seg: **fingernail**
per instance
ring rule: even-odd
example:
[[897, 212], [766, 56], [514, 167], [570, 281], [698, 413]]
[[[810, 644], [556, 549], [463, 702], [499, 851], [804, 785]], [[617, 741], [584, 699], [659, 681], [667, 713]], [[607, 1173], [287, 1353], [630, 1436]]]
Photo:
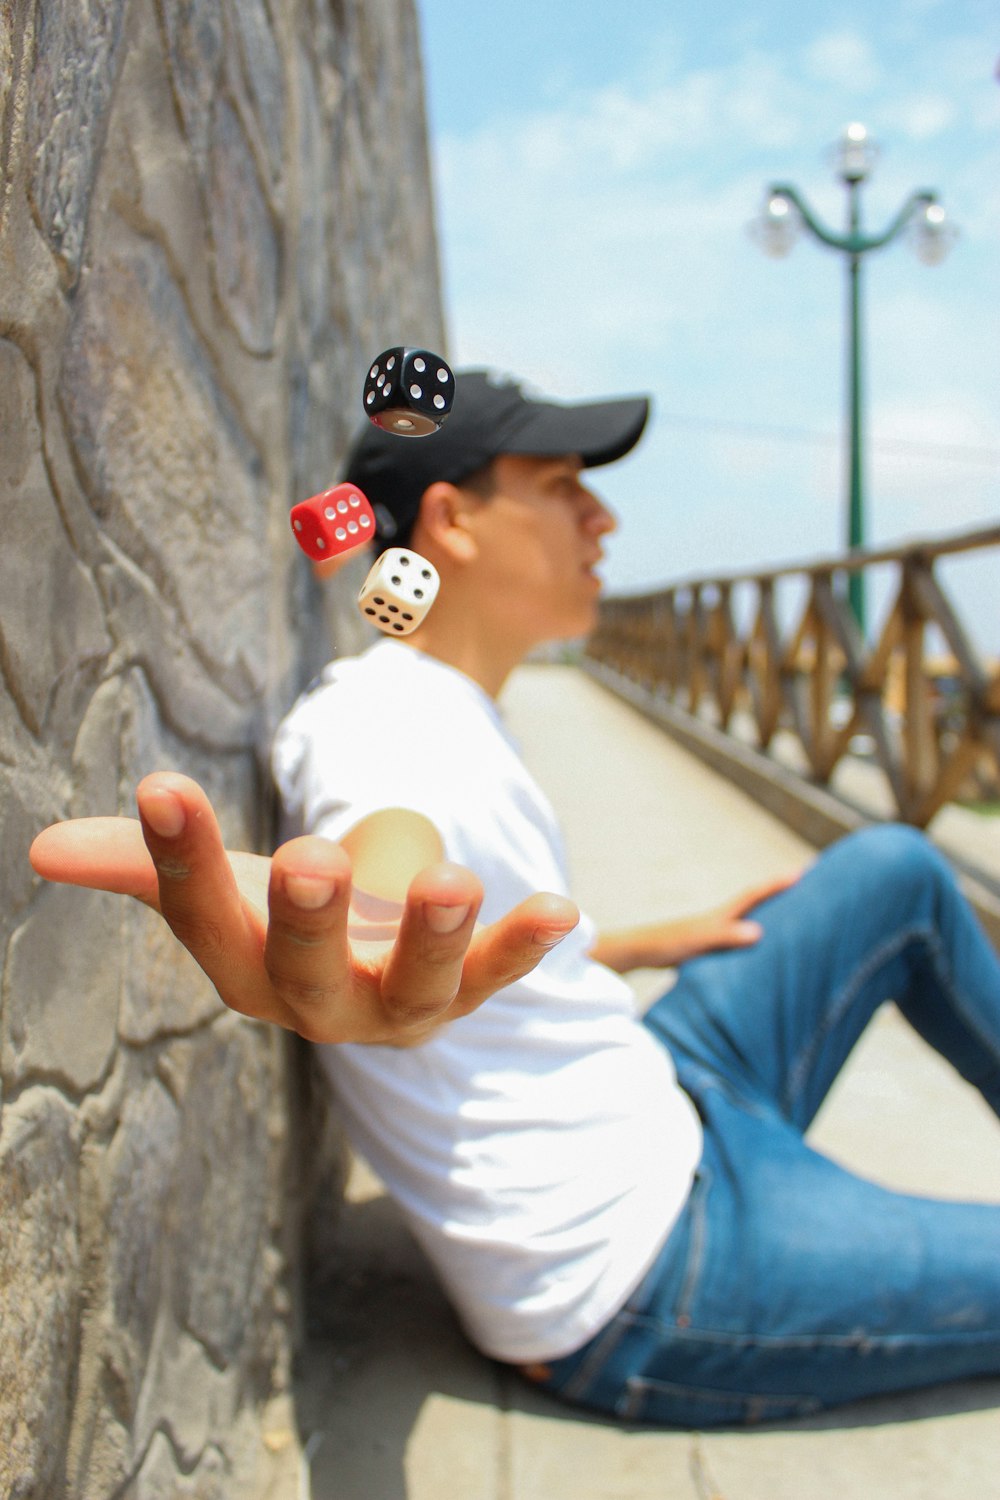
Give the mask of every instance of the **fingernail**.
[[168, 791], [157, 791], [148, 794], [143, 798], [142, 812], [147, 822], [156, 834], [164, 838], [175, 838], [183, 831], [185, 824], [185, 813], [182, 804]]
[[459, 906], [447, 906], [425, 903], [425, 917], [427, 924], [434, 933], [444, 935], [456, 932], [466, 920], [470, 910], [469, 903]]
[[335, 882], [326, 876], [290, 875], [285, 878], [285, 891], [292, 904], [304, 910], [317, 910], [327, 904], [334, 894]]
[[555, 947], [559, 943], [567, 936], [567, 931], [554, 932], [550, 929], [538, 929], [533, 936], [533, 941], [536, 945], [546, 949]]

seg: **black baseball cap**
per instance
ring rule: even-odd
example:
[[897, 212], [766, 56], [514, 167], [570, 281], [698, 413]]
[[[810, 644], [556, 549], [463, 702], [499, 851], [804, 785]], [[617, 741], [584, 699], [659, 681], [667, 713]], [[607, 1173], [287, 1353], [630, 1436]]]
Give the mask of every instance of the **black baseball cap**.
[[372, 504], [381, 543], [409, 533], [425, 491], [434, 481], [460, 482], [505, 453], [544, 457], [577, 454], [587, 469], [608, 464], [625, 456], [637, 444], [650, 414], [648, 397], [629, 397], [596, 402], [564, 404], [526, 394], [514, 379], [486, 370], [457, 371], [453, 408], [438, 431], [422, 438], [398, 437], [366, 423], [348, 455], [344, 479], [359, 486]]

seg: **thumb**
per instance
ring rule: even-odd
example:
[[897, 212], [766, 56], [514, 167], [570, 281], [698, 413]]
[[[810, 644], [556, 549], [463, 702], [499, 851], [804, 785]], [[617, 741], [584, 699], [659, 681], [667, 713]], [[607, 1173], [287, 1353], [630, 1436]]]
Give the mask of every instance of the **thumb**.
[[728, 935], [728, 945], [734, 947], [748, 947], [756, 943], [762, 938], [764, 930], [761, 924], [750, 920], [738, 920], [731, 925]]

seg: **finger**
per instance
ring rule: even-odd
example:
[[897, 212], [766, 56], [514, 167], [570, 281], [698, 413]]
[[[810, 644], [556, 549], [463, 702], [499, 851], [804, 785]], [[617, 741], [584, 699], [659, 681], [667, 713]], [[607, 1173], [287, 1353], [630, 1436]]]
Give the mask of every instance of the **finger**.
[[[35, 872], [47, 880], [132, 896], [159, 910], [159, 897], [156, 870], [144, 839], [140, 820], [121, 817], [95, 817], [69, 820], [51, 826], [36, 836], [28, 855]], [[242, 896], [267, 920], [267, 871], [270, 861], [260, 855], [227, 851]]]
[[143, 779], [136, 792], [144, 840], [156, 871], [160, 911], [178, 940], [184, 945], [214, 983], [223, 1001], [233, 1008], [265, 1019], [280, 1020], [259, 981], [264, 972], [260, 963], [261, 934], [258, 926], [255, 930], [242, 903], [233, 871], [226, 854], [216, 818], [206, 794], [194, 781], [176, 773], [157, 773]]
[[713, 946], [720, 948], [732, 949], [749, 947], [760, 941], [764, 934], [764, 929], [761, 924], [753, 921], [741, 920], [730, 923], [720, 934], [718, 940]]
[[142, 837], [141, 826], [137, 820], [111, 817], [70, 819], [51, 825], [36, 836], [29, 850], [29, 859], [35, 872], [47, 880], [132, 895], [140, 890], [156, 892], [155, 871]]
[[579, 922], [579, 910], [571, 901], [559, 895], [539, 893], [522, 903], [511, 912], [476, 936], [465, 963], [461, 992], [453, 1008], [454, 1015], [468, 1013], [497, 991], [526, 976]]
[[462, 984], [463, 967], [483, 898], [482, 885], [471, 872], [457, 865], [445, 863], [430, 867], [416, 876], [409, 888], [397, 938], [382, 973], [381, 1000], [384, 1014], [392, 1026], [405, 1032], [408, 1028], [425, 1026], [449, 1010]]
[[798, 882], [804, 872], [802, 869], [778, 875], [747, 890], [738, 897], [732, 909], [734, 915], [741, 916], [756, 906], [788, 889]]
[[138, 820], [115, 817], [96, 817], [62, 822], [43, 830], [32, 843], [29, 858], [35, 871], [47, 880], [133, 896], [158, 908], [158, 888], [155, 868], [143, 838], [141, 826]]
[[351, 885], [351, 867], [345, 852], [328, 840], [313, 836], [295, 839], [282, 846], [272, 858], [268, 897], [269, 915], [264, 962], [272, 987], [289, 1012], [296, 1030], [308, 1039], [318, 1041], [361, 1040], [363, 1016], [350, 1014], [354, 988], [347, 925]]

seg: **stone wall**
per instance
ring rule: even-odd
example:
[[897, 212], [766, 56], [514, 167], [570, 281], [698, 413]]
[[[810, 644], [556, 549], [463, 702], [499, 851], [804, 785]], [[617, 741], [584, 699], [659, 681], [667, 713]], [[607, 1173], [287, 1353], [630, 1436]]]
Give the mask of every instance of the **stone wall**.
[[323, 597], [286, 526], [289, 505], [333, 480], [347, 437], [361, 418], [360, 388], [370, 356], [392, 342], [442, 340], [413, 0], [0, 0], [0, 1006], [0, 1494], [26, 1499], [252, 1496], [258, 1480], [260, 1406], [287, 1384], [303, 1181], [291, 1107], [302, 1062], [289, 1038], [225, 1012], [204, 978], [147, 910], [110, 896], [40, 886], [25, 857], [34, 832], [61, 817], [131, 810], [135, 781], [155, 767], [181, 768], [208, 787], [231, 845], [265, 849], [272, 834], [265, 747], [277, 717], [329, 649], [331, 626], [348, 645], [356, 567]]

